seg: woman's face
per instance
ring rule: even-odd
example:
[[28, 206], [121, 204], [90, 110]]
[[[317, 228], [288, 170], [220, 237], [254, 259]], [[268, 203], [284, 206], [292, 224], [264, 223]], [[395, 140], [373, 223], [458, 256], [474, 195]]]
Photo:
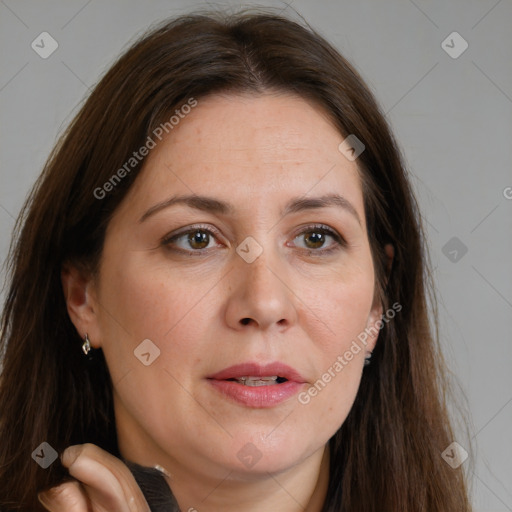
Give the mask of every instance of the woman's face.
[[350, 161], [337, 149], [343, 138], [317, 107], [294, 95], [216, 95], [201, 100], [150, 153], [143, 170], [109, 224], [98, 277], [86, 288], [92, 317], [79, 328], [89, 334], [94, 347], [102, 347], [112, 376], [120, 451], [127, 458], [145, 465], [160, 464], [168, 469], [219, 477], [230, 473], [241, 478], [285, 470], [318, 453], [346, 419], [359, 387], [365, 355], [373, 348], [374, 338], [356, 352], [354, 339], [381, 316], [381, 306], [374, 301], [374, 271], [366, 229], [362, 191], [356, 162]]

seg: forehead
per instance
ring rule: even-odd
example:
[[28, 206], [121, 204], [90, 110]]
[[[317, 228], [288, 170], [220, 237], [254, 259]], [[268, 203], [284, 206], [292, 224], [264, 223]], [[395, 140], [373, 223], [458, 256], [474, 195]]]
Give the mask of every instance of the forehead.
[[[168, 137], [167, 149], [171, 150], [177, 146], [183, 149], [196, 149], [181, 157], [192, 161], [207, 155], [220, 162], [233, 163], [238, 166], [274, 164], [280, 162], [294, 164], [328, 158], [329, 154], [337, 158], [339, 154], [337, 148], [342, 136], [330, 121], [326, 113], [318, 106], [300, 97], [282, 94], [267, 94], [263, 95], [215, 95], [199, 101], [196, 108]], [[153, 156], [161, 156], [162, 151], [156, 151]]]
[[129, 193], [131, 205], [165, 200], [171, 193], [209, 195], [246, 208], [254, 201], [272, 196], [277, 202], [281, 197], [285, 203], [290, 197], [316, 195], [337, 192], [349, 198], [362, 218], [364, 214], [359, 173], [356, 163], [345, 158], [338, 148], [343, 136], [320, 107], [298, 96], [282, 94], [244, 95], [214, 95], [198, 100], [197, 106], [188, 114], [182, 117], [179, 122], [150, 152], [143, 169]]

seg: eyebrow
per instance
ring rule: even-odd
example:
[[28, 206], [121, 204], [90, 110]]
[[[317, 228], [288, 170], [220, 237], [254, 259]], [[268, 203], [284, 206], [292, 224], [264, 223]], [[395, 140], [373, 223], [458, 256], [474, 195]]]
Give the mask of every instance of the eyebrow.
[[[228, 203], [211, 197], [192, 194], [193, 195], [186, 195], [174, 196], [155, 205], [148, 209], [141, 217], [139, 221], [141, 223], [153, 215], [162, 210], [178, 204], [182, 204], [191, 208], [216, 214], [226, 215], [234, 212], [234, 207]], [[281, 213], [282, 216], [307, 210], [317, 209], [329, 207], [337, 207], [343, 209], [355, 217], [361, 226], [361, 219], [355, 207], [344, 197], [338, 194], [327, 194], [319, 197], [303, 197], [295, 198], [289, 201]]]

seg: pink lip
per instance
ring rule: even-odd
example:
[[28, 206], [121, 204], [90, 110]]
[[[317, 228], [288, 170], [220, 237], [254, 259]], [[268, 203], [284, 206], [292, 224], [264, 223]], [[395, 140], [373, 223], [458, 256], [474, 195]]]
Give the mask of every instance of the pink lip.
[[[277, 405], [298, 393], [306, 381], [298, 372], [289, 366], [281, 363], [272, 363], [265, 365], [249, 362], [229, 367], [207, 378], [211, 385], [225, 396], [245, 406], [255, 408], [268, 408]], [[228, 379], [236, 379], [245, 376], [265, 377], [277, 376], [288, 380], [285, 382], [273, 385], [253, 387], [244, 385]]]
[[299, 383], [303, 383], [307, 381], [294, 369], [287, 365], [278, 362], [262, 365], [252, 362], [245, 363], [234, 365], [224, 369], [217, 373], [208, 377], [209, 379], [220, 380], [224, 380], [246, 376], [267, 377], [276, 375], [285, 379]]

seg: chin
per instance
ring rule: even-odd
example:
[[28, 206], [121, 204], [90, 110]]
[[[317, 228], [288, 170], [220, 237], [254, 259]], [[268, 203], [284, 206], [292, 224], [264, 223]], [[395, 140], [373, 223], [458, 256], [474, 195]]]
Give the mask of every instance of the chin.
[[230, 456], [228, 461], [229, 469], [246, 479], [257, 477], [271, 473], [280, 473], [302, 462], [322, 447], [325, 443], [318, 445], [318, 437], [309, 443], [305, 441], [304, 436], [299, 433], [284, 433], [266, 439], [261, 436], [250, 436], [246, 434], [241, 436], [235, 436], [229, 450]]
[[249, 467], [245, 467], [237, 461], [226, 467], [231, 473], [230, 478], [237, 481], [246, 482], [259, 480], [262, 478], [268, 479], [269, 474], [276, 475], [283, 473], [292, 468], [300, 462], [296, 457], [291, 457], [287, 460], [279, 459], [272, 455], [270, 456], [264, 456], [253, 466]]

